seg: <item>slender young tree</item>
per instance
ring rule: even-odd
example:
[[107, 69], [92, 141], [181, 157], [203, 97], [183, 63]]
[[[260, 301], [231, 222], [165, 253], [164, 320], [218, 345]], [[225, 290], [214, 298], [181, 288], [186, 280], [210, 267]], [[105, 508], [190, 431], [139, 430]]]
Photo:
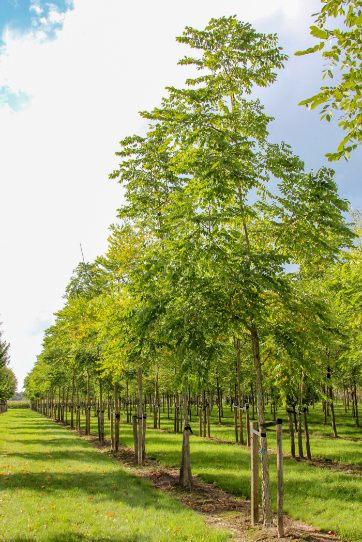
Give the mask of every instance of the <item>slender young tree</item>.
[[[230, 18], [212, 19], [203, 31], [188, 27], [178, 40], [197, 51], [197, 56], [184, 58], [179, 64], [193, 65], [201, 72], [200, 76], [186, 81], [186, 89], [169, 88], [161, 107], [142, 115], [152, 122], [146, 138], [133, 137], [123, 141], [121, 153], [124, 162], [112, 175], [125, 184], [128, 204], [123, 210], [144, 227], [151, 228], [157, 243], [153, 243], [153, 257], [148, 261], [149, 277], [154, 284], [167, 274], [171, 300], [182, 290], [188, 293], [196, 291], [204, 310], [237, 338], [246, 333], [249, 337], [253, 358], [258, 417], [261, 432], [265, 421], [261, 349], [261, 339], [270, 308], [276, 303], [285, 303], [291, 294], [292, 282], [286, 278], [285, 265], [291, 263], [301, 264], [308, 259], [328, 259], [349, 237], [348, 229], [344, 225], [342, 213], [347, 207], [337, 194], [331, 171], [323, 169], [314, 174], [305, 174], [302, 163], [285, 144], [277, 145], [268, 141], [268, 124], [271, 119], [264, 112], [260, 101], [249, 99], [255, 85], [267, 86], [276, 80], [275, 70], [282, 67], [285, 57], [278, 46], [276, 36], [259, 34], [251, 26]], [[270, 526], [271, 518], [268, 461], [265, 440], [262, 446], [263, 495], [265, 524]], [[279, 195], [271, 191], [271, 180], [279, 180]]]

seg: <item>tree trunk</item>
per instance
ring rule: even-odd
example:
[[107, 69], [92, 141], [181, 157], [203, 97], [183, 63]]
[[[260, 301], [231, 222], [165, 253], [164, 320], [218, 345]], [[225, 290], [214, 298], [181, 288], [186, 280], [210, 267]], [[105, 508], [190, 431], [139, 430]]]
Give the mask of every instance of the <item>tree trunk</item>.
[[222, 408], [222, 393], [221, 389], [219, 385], [219, 378], [217, 378], [216, 382], [217, 390], [218, 406], [218, 424], [221, 425], [222, 423], [222, 415], [223, 417]]
[[90, 378], [89, 371], [87, 371], [87, 390], [85, 410], [85, 415], [86, 419], [85, 426], [85, 433], [86, 435], [90, 435], [90, 411], [91, 407], [90, 402]]
[[104, 414], [103, 393], [103, 387], [101, 379], [99, 382], [99, 418], [98, 416], [99, 422], [99, 436], [100, 444], [103, 445], [104, 443]]
[[143, 380], [142, 369], [138, 367], [137, 375], [138, 397], [137, 435], [138, 446], [137, 447], [137, 462], [139, 465], [143, 465], [145, 457], [145, 425], [146, 415], [144, 414], [143, 403]]
[[212, 399], [212, 395], [210, 391], [209, 393], [207, 407], [207, 435], [209, 439], [211, 436], [211, 413]]
[[72, 387], [71, 396], [70, 415], [71, 413], [70, 425], [71, 429], [74, 429], [74, 411], [75, 393], [75, 377], [73, 373], [72, 380]]
[[235, 441], [237, 444], [239, 440], [238, 423], [238, 415], [237, 417], [238, 408], [239, 408], [237, 404], [234, 404], [233, 412], [234, 416], [234, 425], [235, 437]]
[[354, 379], [353, 388], [354, 402], [355, 408], [355, 412], [356, 424], [358, 428], [359, 426], [359, 419], [358, 406], [357, 389], [356, 385], [356, 381]]
[[154, 406], [153, 419], [154, 417], [154, 427], [156, 430], [159, 426], [159, 422], [158, 424], [159, 418], [159, 411], [160, 407], [159, 403], [159, 399], [158, 378], [158, 367], [156, 364], [155, 383]]
[[61, 409], [62, 411], [61, 404], [61, 389], [59, 386], [58, 391], [58, 401], [57, 416], [57, 420], [60, 421], [61, 421]]
[[182, 451], [181, 458], [181, 463], [179, 481], [181, 486], [188, 489], [191, 489], [192, 485], [191, 458], [190, 457], [190, 443], [189, 438], [192, 433], [191, 428], [189, 424], [188, 411], [188, 396], [187, 392], [184, 392], [183, 401], [183, 421], [184, 425], [183, 430]]
[[298, 422], [298, 451], [299, 457], [300, 459], [304, 458], [303, 450], [302, 433], [302, 417], [303, 405], [304, 383], [304, 373], [302, 372], [300, 385], [299, 398]]
[[303, 459], [304, 457], [303, 449], [302, 430], [302, 413], [300, 410], [298, 413], [298, 454], [300, 459]]
[[294, 430], [294, 426], [293, 422], [292, 413], [293, 412], [291, 408], [287, 408], [288, 417], [289, 427], [290, 442], [291, 452], [292, 457], [295, 458], [295, 445]]
[[69, 395], [69, 388], [68, 386], [66, 390], [65, 407], [65, 420], [63, 420], [67, 426], [68, 424], [68, 413]]
[[331, 369], [329, 365], [327, 368], [327, 380], [329, 384], [327, 389], [328, 393], [331, 416], [331, 417], [333, 432], [335, 438], [338, 438], [337, 430], [336, 425], [335, 415], [333, 399], [333, 390], [331, 382]]
[[120, 428], [120, 407], [119, 388], [119, 384], [115, 382], [114, 389], [114, 404], [115, 408], [114, 419], [114, 452], [118, 452], [119, 448]]
[[[261, 434], [265, 435], [263, 426], [265, 422], [264, 413], [263, 388], [259, 340], [258, 332], [255, 324], [251, 324], [250, 329], [252, 344], [255, 375], [256, 391], [256, 395], [259, 429]], [[262, 477], [262, 495], [264, 518], [264, 523], [265, 527], [270, 527], [272, 523], [272, 515], [270, 490], [269, 465], [267, 451], [267, 440], [265, 436], [260, 437], [261, 451]]]
[[243, 416], [241, 408], [242, 407], [241, 392], [241, 346], [239, 338], [234, 338], [234, 346], [236, 353], [236, 379], [237, 385], [236, 389], [237, 393], [238, 417], [238, 428], [239, 438], [240, 444], [244, 445], [243, 422]]
[[79, 393], [78, 386], [77, 388], [77, 396], [76, 415], [76, 428], [79, 432], [80, 431], [81, 421], [81, 409]]
[[308, 417], [308, 410], [305, 406], [303, 409], [304, 421], [305, 434], [306, 450], [308, 460], [312, 460], [310, 445], [309, 433], [308, 422], [307, 415]]

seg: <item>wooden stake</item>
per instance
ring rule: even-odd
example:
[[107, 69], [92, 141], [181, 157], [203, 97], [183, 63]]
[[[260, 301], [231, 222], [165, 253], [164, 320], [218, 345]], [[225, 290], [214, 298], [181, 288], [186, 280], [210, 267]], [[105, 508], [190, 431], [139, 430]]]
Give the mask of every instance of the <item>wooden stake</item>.
[[284, 538], [283, 510], [283, 463], [282, 440], [282, 420], [277, 419], [276, 429], [277, 447], [277, 516], [278, 538]]
[[115, 382], [114, 389], [114, 452], [118, 452], [119, 447], [120, 421], [120, 411], [119, 388], [119, 384]]
[[138, 461], [138, 433], [137, 416], [135, 415], [133, 415], [133, 432], [134, 446], [134, 450], [136, 461]]
[[250, 429], [249, 412], [249, 405], [246, 405], [246, 420], [247, 438], [247, 446], [250, 447]]
[[259, 471], [258, 464], [259, 460], [258, 455], [258, 450], [259, 438], [254, 431], [258, 431], [258, 422], [250, 422], [251, 449], [251, 515], [251, 524], [256, 525], [259, 521], [258, 491], [258, 475]]

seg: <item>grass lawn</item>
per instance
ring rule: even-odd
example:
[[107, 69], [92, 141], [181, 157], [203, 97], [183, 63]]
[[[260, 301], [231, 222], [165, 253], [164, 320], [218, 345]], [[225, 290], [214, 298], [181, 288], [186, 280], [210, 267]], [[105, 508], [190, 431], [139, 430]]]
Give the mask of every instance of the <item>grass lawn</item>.
[[[293, 518], [301, 520], [325, 531], [333, 531], [345, 540], [362, 541], [362, 477], [316, 466], [286, 458], [284, 464], [285, 511]], [[250, 499], [249, 450], [245, 447], [232, 444], [220, 443], [193, 435], [191, 439], [191, 454], [193, 473], [199, 475], [206, 481], [214, 483], [225, 490]], [[318, 415], [316, 410], [312, 430], [317, 433], [312, 439], [312, 452], [315, 456], [319, 445], [320, 457], [328, 457], [332, 459], [342, 458], [348, 463], [361, 463], [361, 441], [354, 441], [339, 439], [333, 439], [323, 435], [323, 430], [318, 437]], [[164, 465], [179, 466], [182, 435], [155, 430], [149, 427], [147, 431], [146, 446], [146, 453]], [[121, 442], [129, 447], [133, 446], [131, 427], [123, 422], [121, 428]], [[273, 499], [274, 506], [276, 502], [276, 466], [275, 456], [271, 456], [271, 472]], [[221, 434], [225, 427], [212, 425], [212, 435], [216, 436], [219, 429]], [[92, 433], [97, 434], [96, 418], [91, 417]], [[269, 437], [269, 446], [273, 448], [273, 430], [267, 432]], [[163, 420], [163, 428], [168, 425], [171, 430], [171, 421]], [[286, 434], [284, 448], [288, 450], [289, 441]], [[232, 438], [232, 428], [226, 424], [226, 429]], [[196, 418], [193, 427], [197, 433], [197, 422]], [[354, 436], [358, 436], [357, 427]]]
[[[309, 413], [309, 427], [311, 435], [311, 449], [313, 458], [330, 460], [347, 464], [362, 465], [362, 427], [356, 427], [355, 423], [350, 413], [345, 413], [342, 404], [337, 404], [335, 408], [337, 421], [338, 439], [333, 438], [333, 433], [331, 423], [324, 425], [322, 409], [319, 403], [315, 408], [311, 407]], [[234, 428], [232, 415], [229, 407], [224, 407], [224, 416], [222, 426], [218, 425], [217, 416], [217, 410], [214, 406], [211, 421], [211, 436], [217, 438], [234, 442]], [[288, 420], [284, 409], [279, 409], [277, 416], [283, 419], [284, 436], [283, 440], [285, 453], [290, 451], [290, 443], [288, 431]], [[268, 434], [268, 446], [271, 448], [276, 448], [275, 431], [269, 429]], [[173, 430], [173, 421], [163, 416], [161, 422], [161, 427]], [[198, 420], [195, 414], [192, 425], [195, 433], [198, 434]], [[266, 418], [271, 420], [273, 415], [266, 413]]]
[[99, 452], [68, 430], [27, 409], [16, 409], [0, 415], [0, 540], [8, 542], [44, 541], [51, 542], [77, 542], [84, 541], [103, 542], [110, 540], [114, 542], [189, 541], [223, 541], [228, 539], [228, 535], [215, 529], [208, 528], [200, 516], [166, 495], [153, 489], [150, 484], [129, 474], [117, 461]]

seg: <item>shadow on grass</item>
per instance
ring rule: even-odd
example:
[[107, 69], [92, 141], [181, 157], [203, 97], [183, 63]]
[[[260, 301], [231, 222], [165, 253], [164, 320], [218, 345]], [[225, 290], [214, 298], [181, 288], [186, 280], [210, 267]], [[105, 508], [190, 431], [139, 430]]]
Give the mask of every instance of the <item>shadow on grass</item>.
[[81, 447], [85, 449], [90, 448], [85, 442], [68, 438], [65, 438], [64, 431], [59, 438], [46, 438], [23, 439], [17, 438], [15, 442], [24, 446], [25, 447], [29, 445], [34, 445], [46, 448], [46, 447], [61, 448], [71, 448], [73, 444], [73, 446]]
[[184, 509], [175, 501], [170, 501], [165, 494], [155, 491], [150, 482], [137, 478], [126, 472], [117, 469], [107, 473], [103, 471], [89, 472], [57, 472], [37, 473], [31, 472], [0, 475], [0, 485], [3, 490], [12, 492], [17, 490], [35, 492], [44, 496], [57, 494], [65, 492], [64, 496], [83, 495], [85, 499], [91, 498], [93, 503], [107, 501], [121, 503], [125, 506], [146, 509], [151, 508], [152, 510], [156, 507], [174, 514], [182, 513]]
[[[19, 430], [15, 428], [11, 428], [6, 431], [10, 435], [15, 435], [19, 434], [24, 435], [30, 434], [34, 435], [35, 429], [39, 428], [38, 426], [31, 429], [23, 429]], [[40, 438], [44, 435], [64, 435], [64, 432], [60, 430], [53, 430], [48, 428], [44, 428], [40, 427], [41, 434], [40, 432], [39, 437]]]
[[84, 451], [74, 450], [65, 451], [23, 452], [8, 452], [5, 457], [9, 458], [12, 457], [26, 460], [43, 462], [50, 461], [79, 461], [86, 465], [88, 461], [90, 465], [97, 463], [98, 464], [104, 464], [104, 458], [101, 454], [94, 456], [93, 449], [88, 447], [89, 449], [85, 448]]
[[[110, 539], [113, 542], [140, 542], [140, 534], [134, 534], [126, 533], [123, 535], [120, 534], [116, 536], [113, 535], [111, 539], [109, 537], [97, 536], [92, 535], [91, 540], [88, 536], [82, 535], [73, 531], [68, 531], [58, 535], [50, 535], [47, 538], [47, 542], [91, 542], [110, 542]], [[22, 537], [18, 537], [7, 539], [7, 542], [34, 542], [37, 540], [33, 537], [20, 536]], [[147, 536], [143, 532], [142, 537], [142, 542], [147, 542], [155, 539], [153, 537]]]
[[[327, 468], [317, 468], [304, 461], [298, 462], [291, 459], [284, 459], [284, 480], [285, 502], [292, 502], [304, 496], [306, 500], [310, 498], [320, 501], [324, 506], [334, 510], [337, 496], [348, 506], [362, 501], [362, 490], [360, 479], [356, 479], [354, 474], [334, 471]], [[199, 475], [206, 481], [212, 483], [233, 494], [250, 498], [250, 451], [245, 447], [233, 445], [225, 445], [195, 437], [191, 442], [191, 461], [194, 473]], [[165, 464], [178, 466], [179, 452], [176, 441], [173, 439], [173, 446], [158, 445], [158, 434], [150, 431], [147, 436], [147, 451]], [[276, 457], [270, 455], [271, 486], [274, 502], [276, 498]]]

